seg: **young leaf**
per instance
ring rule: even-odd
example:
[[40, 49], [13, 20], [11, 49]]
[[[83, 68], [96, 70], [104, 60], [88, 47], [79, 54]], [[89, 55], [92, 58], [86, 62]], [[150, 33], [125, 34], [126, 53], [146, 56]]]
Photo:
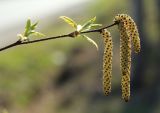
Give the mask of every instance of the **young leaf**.
[[28, 36], [29, 36], [34, 33], [35, 33], [35, 30], [31, 30], [28, 32]]
[[39, 37], [45, 36], [45, 35], [39, 32], [37, 32], [35, 31], [36, 27], [38, 24], [38, 22], [37, 22], [33, 24], [32, 24], [30, 19], [28, 19], [26, 23], [25, 30], [23, 34], [18, 34], [17, 36], [19, 37], [22, 42], [27, 41], [29, 41], [29, 36], [32, 34]]
[[61, 20], [62, 19], [67, 23], [76, 29], [77, 29], [77, 25], [75, 21], [68, 17], [64, 16], [60, 16]]
[[31, 30], [34, 30], [38, 24], [38, 22], [34, 23], [32, 26], [31, 24], [31, 28], [30, 26]]
[[31, 24], [31, 20], [29, 18], [26, 23], [24, 34], [25, 37], [28, 37], [28, 33], [30, 30]]
[[92, 29], [93, 28], [102, 26], [102, 24], [91, 24], [89, 27], [82, 31], [87, 31]]
[[31, 20], [29, 18], [26, 23], [26, 27], [24, 28], [29, 29], [31, 25]]
[[91, 24], [91, 27], [101, 27], [103, 25], [101, 24]]
[[87, 36], [85, 35], [80, 35], [83, 36], [85, 38], [97, 48], [97, 52], [98, 50], [98, 46], [96, 42]]
[[33, 36], [34, 35], [38, 37], [44, 37], [45, 35], [39, 32], [33, 32]]
[[81, 30], [79, 31], [82, 31], [89, 28], [91, 25], [92, 24], [95, 22], [96, 18], [97, 17], [95, 17], [91, 19], [84, 24], [83, 25]]

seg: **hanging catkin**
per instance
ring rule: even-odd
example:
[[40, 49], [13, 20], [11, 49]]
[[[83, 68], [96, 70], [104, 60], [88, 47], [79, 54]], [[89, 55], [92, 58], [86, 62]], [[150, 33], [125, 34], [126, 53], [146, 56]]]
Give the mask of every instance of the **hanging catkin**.
[[[122, 94], [122, 98], [127, 102], [129, 101], [130, 97], [130, 78], [131, 60], [131, 46], [133, 43], [134, 52], [136, 53], [140, 52], [140, 40], [138, 30], [136, 25], [133, 19], [129, 16], [125, 14], [119, 14], [115, 17], [114, 21], [118, 24], [118, 28], [120, 32], [120, 68], [122, 77], [121, 80]], [[112, 68], [112, 54], [113, 45], [111, 36], [109, 32], [105, 29], [101, 31], [101, 33], [104, 39], [104, 47], [103, 66], [103, 89], [105, 94], [108, 95], [111, 91], [111, 86]]]
[[106, 96], [107, 95], [111, 92], [111, 85], [112, 69], [112, 54], [113, 56], [112, 50], [113, 46], [112, 39], [110, 34], [107, 30], [103, 29], [101, 33], [104, 40], [104, 48], [103, 63], [103, 90]]
[[127, 29], [123, 26], [124, 25], [120, 23], [119, 25], [120, 35], [120, 64], [122, 79], [121, 78], [122, 94], [122, 98], [126, 101], [128, 101], [130, 97], [130, 76], [131, 60], [131, 39], [132, 38], [128, 37], [126, 30]]
[[119, 14], [115, 17], [115, 21], [119, 21], [119, 22], [123, 23], [124, 26], [127, 30], [129, 38], [130, 37], [131, 37], [134, 50], [135, 54], [136, 53], [140, 52], [140, 40], [138, 30], [136, 24], [132, 18], [126, 14]]
[[115, 17], [115, 21], [119, 21], [118, 27], [120, 32], [120, 68], [122, 77], [121, 80], [122, 94], [122, 98], [127, 102], [130, 98], [130, 76], [131, 60], [131, 38], [130, 34], [131, 30], [129, 26], [128, 25], [129, 20], [127, 19], [128, 17], [127, 15], [121, 14], [122, 15], [118, 15]]
[[135, 23], [131, 17], [129, 17], [128, 21], [129, 19], [128, 26], [129, 28], [127, 29], [131, 30], [129, 32], [129, 36], [131, 36], [134, 49], [135, 54], [136, 53], [140, 52], [140, 40], [138, 31], [137, 27]]

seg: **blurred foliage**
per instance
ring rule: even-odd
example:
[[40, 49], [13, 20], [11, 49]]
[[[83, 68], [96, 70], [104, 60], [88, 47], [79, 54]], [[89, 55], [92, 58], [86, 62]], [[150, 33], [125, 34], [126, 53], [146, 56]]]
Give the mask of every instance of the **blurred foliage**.
[[[144, 54], [141, 65], [141, 60], [136, 60], [139, 62], [133, 62], [133, 74], [131, 87], [133, 88], [131, 92], [131, 101], [128, 103], [124, 103], [121, 99], [119, 65], [119, 41], [118, 39], [119, 35], [116, 26], [110, 29], [113, 38], [114, 46], [113, 69], [112, 92], [107, 98], [103, 95], [101, 82], [102, 72], [102, 66], [103, 44], [102, 40], [99, 34], [88, 34], [99, 46], [99, 51], [97, 52], [95, 48], [91, 45], [87, 41], [80, 37], [74, 39], [70, 38], [66, 38], [32, 44], [28, 45], [19, 46], [0, 52], [0, 110], [7, 109], [11, 113], [55, 113], [97, 113], [133, 113], [137, 112], [144, 113], [159, 113], [160, 109], [159, 84], [157, 74], [159, 67], [158, 62], [159, 58], [158, 53], [156, 50], [159, 45], [158, 43], [159, 37], [159, 32], [157, 28], [159, 21], [155, 19], [159, 11], [155, 7], [154, 1], [144, 1], [145, 7], [143, 10], [145, 11], [145, 19], [142, 25], [143, 30], [147, 32], [147, 37], [142, 36], [144, 40], [148, 39], [149, 41], [148, 46], [152, 48], [142, 49], [142, 54]], [[65, 12], [59, 12], [63, 15], [70, 15], [77, 21], [84, 22], [89, 18], [96, 16], [98, 23], [102, 23], [104, 26], [111, 24], [114, 16], [119, 13], [126, 13], [133, 16], [134, 12], [133, 1], [121, 0], [122, 1], [113, 0], [96, 0], [94, 1], [90, 1], [90, 4], [80, 12], [75, 12], [72, 14]], [[64, 34], [74, 30], [59, 21], [55, 21], [55, 23], [48, 23], [48, 27], [47, 27], [41, 31], [48, 36], [52, 36], [58, 34]], [[139, 59], [138, 56], [134, 56], [134, 59]], [[146, 73], [139, 74], [141, 70]], [[137, 71], [136, 69], [137, 65], [140, 65]], [[143, 61], [144, 58], [148, 58], [147, 60]], [[136, 70], [137, 72], [139, 75], [135, 75]], [[148, 53], [143, 53], [147, 50]], [[146, 62], [145, 66], [142, 64]], [[51, 20], [49, 19], [44, 21]]]

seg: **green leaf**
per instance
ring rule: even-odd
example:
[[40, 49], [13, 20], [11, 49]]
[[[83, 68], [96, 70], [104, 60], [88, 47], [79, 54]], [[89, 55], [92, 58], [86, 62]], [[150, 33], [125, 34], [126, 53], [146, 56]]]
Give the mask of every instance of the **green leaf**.
[[26, 23], [26, 25], [25, 29], [29, 30], [28, 29], [30, 28], [31, 24], [31, 20], [29, 18]]
[[84, 24], [83, 25], [81, 30], [79, 31], [82, 31], [89, 28], [91, 25], [92, 24], [95, 22], [96, 18], [97, 17], [95, 17], [91, 19]]
[[27, 41], [29, 41], [29, 36], [32, 35], [32, 34], [36, 36], [41, 37], [45, 36], [45, 35], [39, 32], [35, 31], [36, 28], [38, 24], [38, 22], [37, 22], [33, 24], [32, 24], [30, 19], [28, 19], [26, 23], [25, 30], [23, 34], [19, 34], [17, 35], [20, 39], [22, 42]]
[[89, 27], [82, 31], [87, 31], [92, 29], [98, 27], [102, 26], [102, 24], [91, 24]]
[[77, 29], [77, 25], [75, 21], [68, 17], [64, 16], [60, 16], [61, 20], [62, 19], [67, 23], [76, 29]]
[[36, 30], [31, 30], [28, 32], [28, 36], [36, 32], [34, 31]]
[[28, 37], [28, 33], [30, 30], [31, 24], [31, 20], [29, 18], [26, 23], [24, 34], [25, 37]]
[[32, 25], [31, 26], [31, 30], [34, 30], [38, 24], [38, 22], [37, 22]]
[[38, 37], [44, 37], [45, 35], [43, 33], [37, 32], [33, 32], [32, 34]]
[[98, 46], [96, 42], [87, 36], [85, 35], [80, 35], [83, 36], [85, 38], [97, 48], [98, 51]]
[[103, 25], [101, 24], [91, 24], [91, 27], [101, 27]]

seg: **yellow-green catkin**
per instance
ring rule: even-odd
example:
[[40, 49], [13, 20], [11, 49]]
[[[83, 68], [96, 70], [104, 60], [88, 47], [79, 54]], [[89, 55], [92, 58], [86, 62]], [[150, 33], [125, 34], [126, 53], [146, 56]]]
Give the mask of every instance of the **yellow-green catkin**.
[[132, 38], [128, 37], [125, 27], [124, 28], [123, 24], [120, 23], [119, 27], [120, 33], [120, 64], [122, 79], [121, 78], [122, 94], [122, 98], [126, 101], [128, 101], [130, 97], [130, 76], [131, 60], [131, 39]]
[[118, 14], [115, 18], [115, 20], [119, 19], [117, 20], [120, 21], [125, 27], [127, 31], [129, 37], [131, 37], [134, 50], [135, 54], [136, 53], [140, 52], [140, 48], [141, 50], [140, 45], [140, 40], [138, 30], [136, 24], [132, 18], [126, 14]]
[[110, 32], [105, 29], [101, 31], [101, 33], [104, 40], [104, 48], [103, 63], [103, 90], [105, 95], [108, 95], [111, 91], [111, 86], [112, 70], [112, 61], [113, 51], [112, 53], [113, 45], [112, 38], [110, 34]]
[[141, 48], [140, 47], [140, 40], [138, 30], [136, 25], [132, 18], [129, 18], [129, 24], [128, 22], [129, 26], [128, 24], [129, 28], [127, 29], [130, 29], [129, 34], [131, 36], [134, 49], [135, 54], [136, 53], [139, 53]]
[[131, 60], [131, 37], [129, 33], [130, 32], [130, 28], [128, 27], [127, 26], [125, 22], [127, 20], [123, 18], [126, 18], [126, 15], [122, 14], [123, 15], [118, 15], [115, 17], [115, 21], [119, 21], [118, 27], [120, 32], [120, 68], [122, 77], [121, 80], [122, 93], [122, 97], [126, 102], [129, 101], [130, 97], [130, 76]]

